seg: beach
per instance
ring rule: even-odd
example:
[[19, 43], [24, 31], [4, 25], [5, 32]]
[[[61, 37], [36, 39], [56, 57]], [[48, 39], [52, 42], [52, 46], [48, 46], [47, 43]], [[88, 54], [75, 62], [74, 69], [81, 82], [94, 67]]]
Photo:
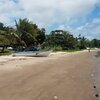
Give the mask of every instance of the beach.
[[12, 56], [2, 57], [0, 59], [0, 100], [99, 100], [100, 98], [98, 98], [95, 96], [96, 92], [94, 88], [94, 83], [93, 76], [92, 76], [94, 68], [96, 67], [98, 63], [95, 57], [96, 53], [96, 51], [90, 51], [92, 52], [84, 51], [79, 51], [81, 52], [67, 53], [52, 53], [52, 55], [48, 57], [27, 57], [10, 57]]
[[100, 56], [98, 56], [97, 58], [96, 56], [97, 63], [98, 61], [96, 68], [94, 70], [93, 75], [94, 85], [97, 87], [95, 89], [96, 91], [99, 95], [100, 97]]

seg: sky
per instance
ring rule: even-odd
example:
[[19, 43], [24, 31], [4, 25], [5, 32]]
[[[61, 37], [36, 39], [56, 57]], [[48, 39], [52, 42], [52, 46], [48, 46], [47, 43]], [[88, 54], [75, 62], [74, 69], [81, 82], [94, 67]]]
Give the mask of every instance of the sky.
[[15, 27], [15, 19], [17, 20], [20, 18], [27, 18], [31, 21], [36, 24], [41, 28], [45, 28], [47, 32], [47, 34], [51, 32], [50, 31], [58, 29], [66, 30], [71, 32], [74, 36], [78, 36], [80, 33], [83, 37], [84, 36], [89, 39], [91, 39], [95, 38], [100, 39], [100, 0], [0, 0], [0, 22], [4, 23], [6, 25]]

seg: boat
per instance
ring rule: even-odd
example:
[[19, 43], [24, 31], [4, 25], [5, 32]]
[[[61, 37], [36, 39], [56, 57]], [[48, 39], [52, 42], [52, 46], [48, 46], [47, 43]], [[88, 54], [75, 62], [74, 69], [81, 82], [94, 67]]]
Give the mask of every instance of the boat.
[[52, 51], [52, 50], [48, 51], [41, 51], [35, 52], [37, 53], [33, 56], [36, 57], [45, 57], [49, 56]]
[[52, 51], [52, 50], [48, 51], [26, 51], [14, 53], [13, 56], [19, 56], [32, 57], [45, 57], [49, 56]]
[[21, 56], [30, 57], [36, 54], [34, 53], [36, 52], [25, 51], [21, 51], [23, 52], [17, 52], [12, 55], [13, 57], [17, 56]]

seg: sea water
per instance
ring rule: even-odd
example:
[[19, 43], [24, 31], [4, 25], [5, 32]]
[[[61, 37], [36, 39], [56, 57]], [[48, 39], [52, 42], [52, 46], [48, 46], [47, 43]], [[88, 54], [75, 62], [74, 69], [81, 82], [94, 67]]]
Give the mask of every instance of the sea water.
[[94, 82], [95, 85], [98, 93], [100, 97], [100, 56], [97, 56], [96, 58], [98, 62], [98, 64], [95, 71]]

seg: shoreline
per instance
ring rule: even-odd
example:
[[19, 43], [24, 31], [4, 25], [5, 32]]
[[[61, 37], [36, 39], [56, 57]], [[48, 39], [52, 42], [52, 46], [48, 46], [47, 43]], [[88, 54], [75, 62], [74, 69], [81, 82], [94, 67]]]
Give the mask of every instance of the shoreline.
[[100, 57], [98, 58], [96, 57], [97, 62], [97, 66], [94, 68], [93, 69], [91, 76], [91, 77], [93, 81], [94, 87], [93, 87], [95, 90], [96, 96], [99, 97], [100, 97]]
[[[12, 67], [14, 67], [16, 64], [19, 65], [15, 70], [14, 69], [9, 71], [9, 69], [6, 65], [7, 70], [4, 69], [0, 70], [1, 72], [4, 71], [8, 73], [6, 73], [0, 74], [0, 83], [1, 81], [0, 88], [0, 99], [5, 100], [55, 100], [55, 97], [61, 100], [67, 100], [65, 99], [72, 100], [94, 100], [96, 99], [95, 94], [95, 89], [92, 87], [94, 86], [93, 81], [91, 77], [92, 72], [97, 63], [94, 56], [96, 52], [91, 51], [90, 53], [86, 51], [84, 51], [80, 52], [63, 54], [57, 56], [53, 55], [49, 57], [45, 58], [42, 58], [43, 59], [40, 63], [41, 58], [34, 58], [35, 59], [37, 59], [37, 63], [32, 62], [33, 58], [15, 60], [11, 61], [10, 64], [8, 61], [7, 64], [10, 65], [12, 61]], [[24, 63], [29, 60], [28, 64]], [[19, 62], [23, 62], [21, 63], [19, 64]], [[11, 89], [10, 90], [10, 91], [7, 90]], [[4, 64], [3, 67], [5, 66]], [[31, 61], [31, 65], [30, 63]]]
[[[49, 55], [51, 56], [45, 57], [28, 57], [20, 56], [14, 57], [11, 55], [7, 56], [9, 55], [5, 56], [0, 56], [0, 71], [12, 71], [17, 69], [24, 68], [26, 65], [26, 67], [34, 64], [41, 63], [46, 61], [51, 60], [59, 59], [60, 57], [67, 56], [67, 57], [70, 56], [84, 52], [88, 52], [85, 50], [83, 51], [69, 52], [53, 52]], [[3, 66], [5, 67], [2, 67]]]

